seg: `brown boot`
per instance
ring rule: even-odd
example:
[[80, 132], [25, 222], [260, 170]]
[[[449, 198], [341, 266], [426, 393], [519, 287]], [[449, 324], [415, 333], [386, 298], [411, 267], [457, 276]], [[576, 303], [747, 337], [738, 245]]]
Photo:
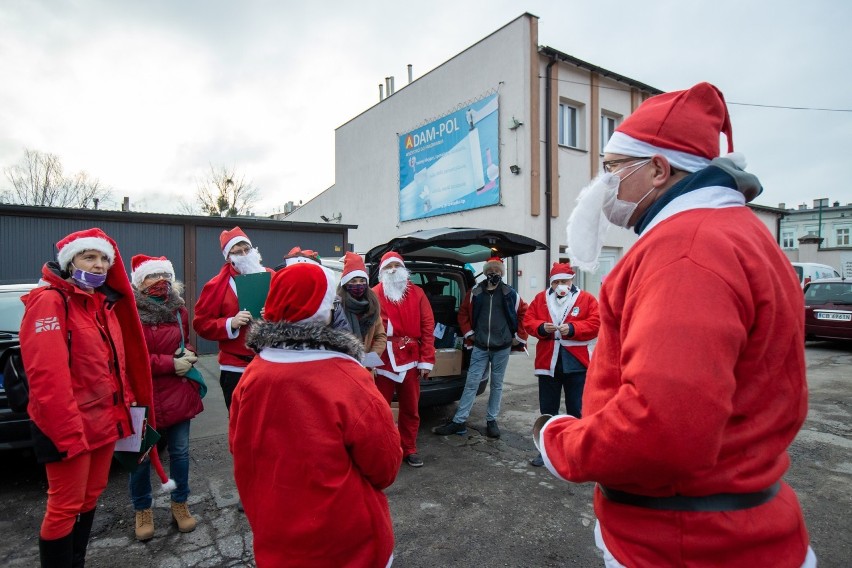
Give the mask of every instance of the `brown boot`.
[[186, 503], [181, 503], [171, 502], [171, 508], [172, 514], [178, 526], [178, 530], [183, 533], [192, 532], [196, 527], [196, 519], [191, 514]]
[[150, 540], [154, 535], [155, 530], [153, 520], [153, 512], [151, 508], [135, 511], [135, 535], [137, 540], [142, 541]]

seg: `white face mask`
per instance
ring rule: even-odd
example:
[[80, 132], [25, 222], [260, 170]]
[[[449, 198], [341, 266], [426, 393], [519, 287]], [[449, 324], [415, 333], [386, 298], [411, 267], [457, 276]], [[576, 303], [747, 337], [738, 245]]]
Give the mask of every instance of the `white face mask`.
[[570, 290], [570, 285], [567, 285], [563, 284], [561, 285], [557, 285], [555, 289], [555, 292], [557, 296], [561, 298], [566, 296]]
[[625, 201], [618, 198], [618, 190], [622, 181], [628, 178], [650, 162], [650, 160], [645, 160], [639, 163], [631, 165], [623, 169], [634, 169], [623, 178], [617, 174], [605, 174], [613, 177], [617, 183], [607, 183], [607, 192], [604, 199], [601, 210], [603, 214], [607, 219], [612, 224], [622, 228], [627, 228], [630, 219], [637, 208], [654, 189], [653, 187], [637, 202]]

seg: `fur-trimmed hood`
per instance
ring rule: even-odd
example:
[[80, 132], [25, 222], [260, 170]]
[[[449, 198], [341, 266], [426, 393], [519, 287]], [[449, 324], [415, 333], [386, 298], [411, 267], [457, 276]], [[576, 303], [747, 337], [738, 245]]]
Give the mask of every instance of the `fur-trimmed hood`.
[[315, 322], [300, 323], [280, 322], [273, 322], [258, 320], [252, 324], [246, 338], [246, 345], [251, 349], [259, 353], [263, 348], [271, 347], [294, 350], [329, 350], [339, 352], [361, 361], [364, 355], [362, 342], [349, 332], [331, 328], [326, 324]]
[[145, 325], [149, 325], [176, 322], [176, 312], [185, 302], [179, 295], [182, 288], [175, 282], [168, 298], [165, 302], [161, 303], [133, 288], [140, 320]]

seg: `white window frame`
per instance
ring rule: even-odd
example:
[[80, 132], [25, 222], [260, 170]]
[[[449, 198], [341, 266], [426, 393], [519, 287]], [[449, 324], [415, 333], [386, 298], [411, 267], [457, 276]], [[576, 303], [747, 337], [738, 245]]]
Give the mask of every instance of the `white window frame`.
[[601, 115], [600, 126], [600, 153], [603, 157], [605, 147], [617, 127], [620, 123], [622, 118], [621, 116], [604, 110]]
[[852, 245], [852, 237], [851, 233], [850, 226], [835, 227], [835, 240], [836, 246], [848, 246]]
[[[584, 122], [583, 117], [584, 105], [575, 101], [564, 99], [559, 100], [558, 115], [558, 137], [557, 141], [559, 145], [577, 149], [583, 149], [583, 143], [585, 139], [583, 126]], [[565, 123], [567, 117], [571, 127], [566, 132]]]
[[782, 249], [796, 249], [796, 235], [794, 230], [789, 231], [782, 231]]

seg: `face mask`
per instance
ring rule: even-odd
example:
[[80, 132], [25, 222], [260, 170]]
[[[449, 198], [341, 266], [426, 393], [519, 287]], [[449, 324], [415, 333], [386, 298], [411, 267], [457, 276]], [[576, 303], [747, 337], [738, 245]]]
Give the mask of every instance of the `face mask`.
[[646, 160], [642, 162], [629, 167], [635, 168], [623, 178], [617, 174], [607, 174], [616, 179], [618, 183], [608, 184], [608, 192], [605, 196], [601, 211], [610, 223], [622, 228], [626, 228], [632, 215], [645, 198], [654, 190], [653, 186], [638, 202], [625, 201], [617, 198], [620, 183], [625, 180], [638, 171], [642, 167], [650, 162], [650, 160]]
[[72, 280], [76, 282], [78, 286], [84, 289], [94, 289], [102, 286], [105, 282], [107, 277], [107, 273], [99, 274], [91, 273], [78, 268], [72, 264], [74, 270], [71, 276]]
[[487, 280], [491, 285], [495, 286], [500, 283], [501, 279], [501, 275], [499, 274], [490, 274], [486, 276]]
[[557, 285], [556, 289], [555, 290], [556, 295], [561, 298], [567, 295], [570, 289], [570, 285], [566, 285], [562, 284], [564, 285]]
[[172, 286], [170, 280], [159, 280], [159, 281], [145, 289], [142, 293], [149, 296], [163, 299], [169, 296]]
[[354, 298], [359, 299], [364, 296], [367, 288], [367, 284], [347, 284], [345, 287], [348, 293]]

